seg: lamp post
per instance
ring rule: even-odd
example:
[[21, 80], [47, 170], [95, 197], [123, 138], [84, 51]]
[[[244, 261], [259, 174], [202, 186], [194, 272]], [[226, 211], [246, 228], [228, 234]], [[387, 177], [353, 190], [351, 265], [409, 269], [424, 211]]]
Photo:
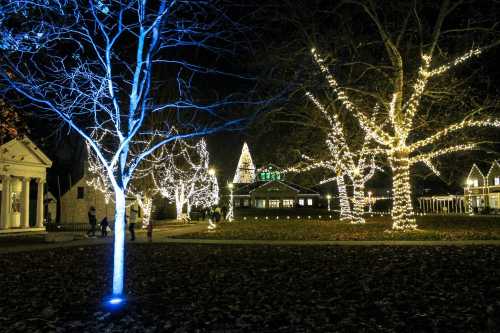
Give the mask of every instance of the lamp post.
[[331, 199], [331, 195], [329, 194], [328, 193], [326, 197], [327, 199], [328, 211], [331, 211], [330, 201]]
[[227, 212], [226, 219], [227, 221], [232, 222], [234, 219], [233, 199], [233, 192], [234, 184], [229, 182], [228, 187], [230, 191], [230, 196], [228, 214]]
[[372, 192], [370, 191], [368, 191], [369, 210], [367, 211], [371, 214], [372, 212]]
[[[470, 187], [475, 183], [470, 179], [468, 179], [466, 183], [467, 185], [466, 190], [464, 187], [464, 200], [468, 200], [467, 201], [467, 205], [466, 209], [467, 209], [469, 215], [474, 215], [472, 204], [472, 201], [470, 193]], [[468, 195], [466, 199], [466, 191]], [[464, 203], [465, 205], [465, 202]]]
[[[216, 227], [216, 225], [212, 219], [212, 215], [210, 215], [208, 219], [208, 229], [210, 230], [214, 230]], [[215, 169], [211, 168], [208, 170], [208, 174], [212, 177], [216, 176], [215, 175]], [[210, 187], [211, 185], [211, 187], [214, 185], [211, 183]], [[213, 188], [211, 188], [211, 192], [212, 192]]]

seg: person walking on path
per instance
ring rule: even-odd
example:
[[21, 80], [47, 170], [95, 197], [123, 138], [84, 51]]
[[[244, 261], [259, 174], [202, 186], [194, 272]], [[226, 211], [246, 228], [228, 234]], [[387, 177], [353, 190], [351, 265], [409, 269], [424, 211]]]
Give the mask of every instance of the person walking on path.
[[129, 231], [131, 235], [131, 239], [129, 240], [134, 241], [135, 239], [135, 226], [137, 218], [138, 212], [138, 211], [133, 204], [130, 209], [130, 216], [129, 227]]
[[214, 216], [216, 224], [217, 223], [220, 221], [221, 215], [221, 208], [217, 205], [214, 211]]
[[148, 226], [147, 227], [147, 238], [148, 242], [152, 242], [153, 225], [153, 223], [150, 219]]
[[90, 227], [90, 229], [88, 233], [86, 234], [91, 237], [95, 237], [96, 226], [97, 222], [96, 214], [96, 210], [94, 206], [91, 206], [88, 212], [88, 220]]
[[227, 214], [228, 210], [227, 206], [223, 205], [221, 211], [223, 220], [225, 221], [226, 219]]
[[109, 225], [109, 223], [106, 216], [101, 220], [100, 224], [101, 230], [101, 237], [105, 238], [105, 236], [106, 238], [108, 233], [107, 229]]
[[215, 221], [216, 223], [216, 216], [215, 209], [212, 207], [211, 207], [208, 212], [208, 230], [213, 230], [217, 228]]

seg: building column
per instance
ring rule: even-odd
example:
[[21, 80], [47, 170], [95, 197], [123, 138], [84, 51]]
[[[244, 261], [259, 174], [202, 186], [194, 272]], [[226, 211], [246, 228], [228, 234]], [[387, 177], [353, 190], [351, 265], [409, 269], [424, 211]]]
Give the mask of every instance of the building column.
[[29, 193], [30, 189], [30, 178], [25, 176], [22, 180], [22, 191], [21, 198], [22, 202], [21, 211], [21, 228], [28, 228], [30, 227], [29, 222], [29, 203], [30, 197]]
[[9, 228], [10, 222], [9, 224], [10, 218], [10, 176], [8, 175], [3, 175], [2, 178], [2, 188], [1, 205], [0, 228], [1, 229], [5, 229]]
[[43, 226], [44, 212], [44, 195], [43, 190], [44, 186], [44, 180], [40, 178], [37, 178], [36, 181], [38, 186], [37, 187], [37, 199], [36, 220], [36, 227], [38, 228], [42, 228]]

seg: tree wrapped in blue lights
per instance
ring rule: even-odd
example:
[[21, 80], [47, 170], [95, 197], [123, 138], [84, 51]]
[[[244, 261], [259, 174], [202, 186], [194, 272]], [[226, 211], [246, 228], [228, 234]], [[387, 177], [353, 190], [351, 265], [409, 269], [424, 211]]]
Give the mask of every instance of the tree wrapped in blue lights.
[[[48, 0], [12, 1], [0, 0], [0, 85], [2, 94], [10, 97], [30, 108], [44, 118], [61, 121], [62, 126], [76, 132], [82, 137], [102, 166], [112, 189], [116, 208], [115, 223], [113, 292], [117, 300], [123, 295], [124, 267], [125, 199], [131, 180], [142, 161], [165, 144], [171, 141], [206, 135], [238, 124], [238, 120], [229, 120], [222, 115], [219, 108], [227, 103], [202, 104], [193, 85], [201, 81], [200, 76], [223, 73], [205, 64], [214, 62], [233, 51], [231, 39], [238, 26], [227, 17], [216, 1], [137, 0], [133, 1], [105, 0]], [[150, 121], [151, 116], [160, 113], [167, 114], [159, 124]], [[173, 98], [168, 98], [158, 93], [158, 87], [165, 87]], [[195, 54], [203, 55], [205, 65], [198, 63]], [[182, 130], [181, 134], [171, 131], [174, 125]]]

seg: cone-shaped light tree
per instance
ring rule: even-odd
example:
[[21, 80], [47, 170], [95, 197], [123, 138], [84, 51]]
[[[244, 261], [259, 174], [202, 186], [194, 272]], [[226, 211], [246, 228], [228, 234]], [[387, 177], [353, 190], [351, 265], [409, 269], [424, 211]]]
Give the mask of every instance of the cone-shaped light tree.
[[246, 141], [243, 145], [241, 154], [238, 163], [236, 171], [233, 179], [233, 183], [238, 184], [247, 184], [255, 182], [255, 167]]
[[[404, 231], [417, 228], [412, 205], [412, 196], [410, 182], [410, 167], [420, 162], [435, 170], [431, 160], [446, 154], [474, 149], [477, 145], [474, 141], [456, 145], [452, 140], [446, 140], [454, 133], [469, 128], [492, 127], [500, 127], [500, 120], [492, 119], [466, 119], [443, 128], [424, 138], [410, 140], [410, 136], [421, 129], [415, 125], [415, 117], [421, 109], [421, 103], [430, 81], [462, 64], [471, 58], [476, 57], [489, 48], [500, 43], [495, 42], [483, 47], [476, 47], [444, 64], [438, 64], [432, 61], [444, 19], [457, 7], [445, 0], [442, 4], [432, 35], [432, 41], [423, 48], [417, 75], [406, 75], [406, 60], [397, 46], [403, 43], [398, 43], [385, 31], [372, 2], [354, 2], [360, 5], [374, 23], [382, 39], [389, 60], [392, 66], [390, 75], [384, 75], [384, 79], [389, 81], [387, 86], [390, 90], [382, 104], [386, 111], [384, 120], [374, 121], [369, 115], [369, 110], [353, 102], [346, 89], [341, 86], [326, 64], [324, 59], [314, 47], [311, 51], [315, 62], [319, 67], [337, 98], [339, 104], [357, 119], [361, 127], [380, 147], [374, 151], [385, 155], [389, 161], [393, 177], [393, 229]], [[384, 98], [374, 92], [362, 91], [363, 95]], [[436, 144], [440, 144], [440, 149], [432, 150]], [[411, 77], [417, 78], [412, 82]]]
[[[142, 161], [163, 145], [172, 141], [209, 134], [237, 123], [220, 114], [218, 107], [227, 103], [200, 104], [201, 98], [192, 87], [206, 73], [221, 75], [225, 73], [203, 64], [216, 64], [218, 58], [231, 55], [239, 27], [215, 1], [134, 0], [125, 2], [116, 0], [104, 1], [57, 0], [39, 1], [0, 1], [0, 93], [26, 106], [41, 116], [60, 121], [69, 129], [78, 133], [89, 146], [103, 167], [113, 191], [115, 208], [114, 265], [113, 282], [113, 304], [121, 304], [124, 289], [125, 197], [134, 174]], [[148, 126], [144, 127], [151, 115], [163, 112], [174, 114], [173, 121], [162, 122], [154, 131]], [[160, 79], [173, 91], [178, 90], [174, 98], [165, 99], [155, 90]], [[158, 138], [146, 149], [139, 151], [132, 148], [147, 136]], [[171, 129], [174, 124], [183, 130], [183, 135], [172, 134]], [[203, 63], [199, 62], [195, 54], [202, 54]]]

